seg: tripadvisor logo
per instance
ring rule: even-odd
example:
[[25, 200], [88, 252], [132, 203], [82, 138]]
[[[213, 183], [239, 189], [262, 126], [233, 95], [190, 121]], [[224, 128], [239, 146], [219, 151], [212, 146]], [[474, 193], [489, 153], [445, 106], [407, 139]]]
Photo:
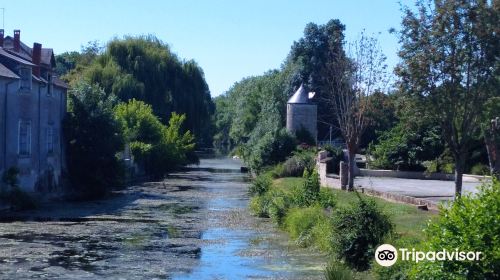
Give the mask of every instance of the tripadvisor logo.
[[483, 252], [476, 252], [468, 251], [470, 252], [459, 251], [456, 249], [453, 251], [449, 251], [445, 249], [438, 251], [431, 251], [425, 252], [421, 251], [417, 251], [413, 248], [410, 250], [406, 248], [399, 248], [399, 251], [393, 246], [389, 244], [383, 244], [378, 247], [375, 252], [375, 259], [378, 264], [382, 266], [387, 267], [394, 265], [398, 259], [398, 254], [401, 261], [412, 261], [416, 263], [426, 260], [429, 261], [442, 261], [446, 260], [453, 261], [480, 261]]
[[395, 247], [389, 244], [383, 244], [378, 247], [375, 252], [375, 259], [378, 264], [382, 266], [388, 267], [393, 265], [397, 260], [398, 256], [397, 251]]

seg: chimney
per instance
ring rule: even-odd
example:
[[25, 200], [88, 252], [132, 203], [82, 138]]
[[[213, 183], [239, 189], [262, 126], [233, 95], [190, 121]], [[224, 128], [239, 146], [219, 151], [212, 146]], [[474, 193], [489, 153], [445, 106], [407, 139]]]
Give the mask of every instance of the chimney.
[[4, 29], [0, 29], [0, 47], [3, 47], [4, 43]]
[[20, 50], [20, 30], [16, 30], [18, 29], [14, 30], [14, 51], [19, 52]]
[[33, 73], [36, 77], [40, 77], [40, 69], [41, 57], [41, 53], [42, 45], [38, 43], [34, 43], [33, 45], [32, 56], [32, 63], [35, 64], [35, 67], [33, 67]]

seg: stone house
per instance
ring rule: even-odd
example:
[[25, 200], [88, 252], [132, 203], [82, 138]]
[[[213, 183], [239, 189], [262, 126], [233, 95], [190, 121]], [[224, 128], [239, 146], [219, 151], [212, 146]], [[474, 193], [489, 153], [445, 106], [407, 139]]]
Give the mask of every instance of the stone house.
[[55, 76], [54, 71], [56, 65], [53, 50], [49, 48], [42, 48], [42, 44], [34, 43], [32, 49], [20, 41], [20, 30], [14, 30], [14, 37], [4, 37], [4, 30], [0, 30], [0, 176], [11, 167], [17, 167], [19, 171], [18, 177], [20, 186], [23, 190], [30, 192], [48, 193], [60, 190], [62, 183], [62, 175], [65, 168], [62, 135], [62, 121], [66, 111], [67, 85]]

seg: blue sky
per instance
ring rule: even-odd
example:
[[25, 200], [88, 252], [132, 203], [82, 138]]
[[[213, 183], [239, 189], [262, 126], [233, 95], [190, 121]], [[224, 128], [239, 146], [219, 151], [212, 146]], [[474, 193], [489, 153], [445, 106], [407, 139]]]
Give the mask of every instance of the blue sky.
[[[152, 34], [170, 45], [173, 51], [184, 59], [195, 59], [203, 69], [213, 97], [229, 89], [232, 84], [248, 76], [259, 75], [270, 69], [278, 68], [288, 53], [293, 42], [301, 37], [305, 25], [310, 22], [322, 24], [333, 18], [337, 18], [346, 25], [346, 40], [354, 40], [364, 28], [367, 34], [380, 33], [379, 38], [383, 50], [391, 67], [396, 64], [398, 44], [395, 36], [387, 32], [390, 27], [400, 27], [401, 15], [399, 1], [391, 0], [324, 0], [294, 1], [274, 0], [214, 0], [210, 1], [178, 0], [151, 1], [111, 0], [60, 1], [52, 0], [37, 1], [19, 0], [0, 1], [0, 8], [5, 8], [5, 35], [12, 35], [14, 29], [21, 29], [21, 40], [31, 46], [33, 42], [40, 42], [45, 47], [52, 47], [57, 54], [66, 51], [78, 50], [89, 41], [97, 40], [104, 44], [112, 38], [127, 35]], [[400, 1], [406, 4], [413, 1]]]

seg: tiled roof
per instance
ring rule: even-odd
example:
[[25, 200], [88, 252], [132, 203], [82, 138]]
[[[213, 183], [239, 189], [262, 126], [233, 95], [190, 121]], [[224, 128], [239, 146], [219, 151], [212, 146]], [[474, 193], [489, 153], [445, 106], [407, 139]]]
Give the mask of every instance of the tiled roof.
[[0, 76], [3, 77], [11, 78], [15, 79], [19, 79], [20, 77], [13, 72], [2, 64], [0, 62]]
[[69, 88], [68, 84], [67, 84], [63, 81], [57, 77], [54, 77], [53, 80], [53, 84], [56, 86], [61, 87], [66, 89]]
[[13, 54], [22, 58], [26, 60], [31, 61], [32, 51], [32, 49], [21, 41], [20, 42], [20, 51], [15, 53], [14, 48], [14, 40], [12, 37], [8, 36], [6, 38], [5, 36], [3, 48]]
[[44, 64], [51, 66], [52, 64], [53, 53], [53, 49], [51, 48], [42, 48], [41, 51], [41, 63]]
[[48, 83], [48, 81], [41, 77], [37, 77], [37, 76], [32, 74], [32, 79], [37, 81], [39, 82]]
[[30, 66], [34, 66], [35, 65], [26, 60], [14, 55], [2, 48], [0, 48], [0, 55], [15, 61], [21, 64], [22, 64]]

